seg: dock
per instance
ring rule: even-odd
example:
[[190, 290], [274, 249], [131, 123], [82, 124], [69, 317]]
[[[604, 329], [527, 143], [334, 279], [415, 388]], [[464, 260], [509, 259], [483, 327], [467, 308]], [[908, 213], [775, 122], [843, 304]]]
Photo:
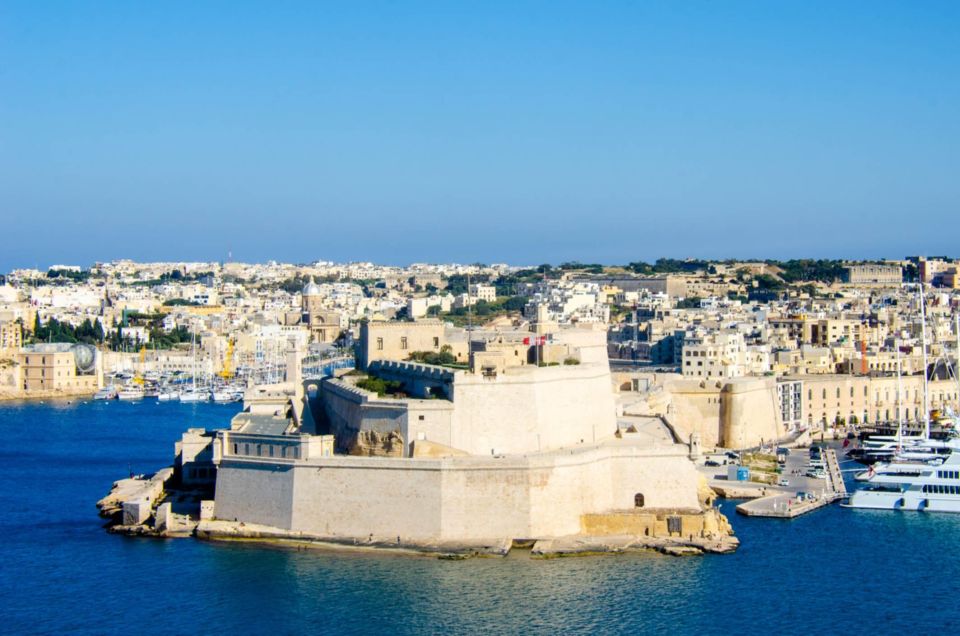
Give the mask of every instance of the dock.
[[744, 515], [790, 519], [799, 516], [841, 500], [847, 496], [847, 492], [839, 465], [835, 450], [826, 448], [823, 452], [827, 475], [825, 487], [820, 493], [810, 493], [814, 497], [798, 500], [796, 492], [778, 493], [740, 504], [736, 508], [737, 512]]

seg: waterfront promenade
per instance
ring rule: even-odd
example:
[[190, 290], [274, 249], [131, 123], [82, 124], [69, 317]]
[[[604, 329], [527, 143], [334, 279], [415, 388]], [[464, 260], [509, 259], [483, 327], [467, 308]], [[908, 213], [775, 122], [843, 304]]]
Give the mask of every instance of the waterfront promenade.
[[[749, 516], [770, 517], [790, 519], [821, 508], [846, 497], [847, 493], [837, 457], [835, 449], [825, 449], [823, 455], [826, 466], [826, 476], [823, 487], [818, 491], [804, 491], [804, 497], [799, 496], [800, 490], [794, 489], [784, 492], [780, 492], [739, 504], [736, 508], [738, 513]], [[799, 458], [789, 461], [787, 466], [796, 467], [799, 462]]]

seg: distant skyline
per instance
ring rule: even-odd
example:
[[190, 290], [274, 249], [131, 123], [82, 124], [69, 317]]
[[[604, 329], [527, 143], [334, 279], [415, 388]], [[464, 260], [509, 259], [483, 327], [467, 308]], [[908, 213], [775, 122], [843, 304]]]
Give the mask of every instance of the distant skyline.
[[615, 264], [666, 258], [893, 258], [956, 253], [960, 191], [960, 2], [856, 2], [488, 2], [467, 6], [456, 3], [164, 3], [158, 6], [111, 3], [4, 2], [0, 11], [0, 271], [62, 263], [82, 265], [121, 258], [141, 260], [240, 261], [506, 262], [517, 265], [573, 261]]

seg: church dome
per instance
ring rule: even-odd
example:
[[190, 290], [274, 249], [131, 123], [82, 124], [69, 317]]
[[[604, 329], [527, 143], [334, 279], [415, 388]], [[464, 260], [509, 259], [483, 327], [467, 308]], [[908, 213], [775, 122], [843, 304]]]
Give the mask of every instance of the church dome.
[[309, 281], [303, 288], [301, 292], [303, 296], [317, 296], [321, 295], [321, 291], [319, 286], [315, 283], [312, 276]]

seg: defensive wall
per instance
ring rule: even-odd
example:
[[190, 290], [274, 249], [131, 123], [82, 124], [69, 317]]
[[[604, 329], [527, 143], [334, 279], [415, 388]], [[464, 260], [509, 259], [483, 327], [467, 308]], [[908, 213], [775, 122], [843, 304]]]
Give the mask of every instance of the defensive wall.
[[425, 365], [398, 362], [376, 363], [377, 375], [410, 383], [414, 393], [439, 395], [439, 391], [425, 391], [431, 383], [442, 383], [451, 399], [400, 399], [382, 398], [352, 385], [348, 379], [327, 379], [321, 383], [321, 397], [329, 432], [338, 438], [337, 451], [349, 452], [365, 431], [386, 435], [393, 433], [401, 437], [409, 456], [411, 441], [428, 441], [480, 456], [533, 452], [598, 442], [613, 435], [616, 430], [616, 413], [608, 365], [599, 363], [548, 367], [522, 366], [488, 375], [448, 370]]
[[543, 538], [578, 534], [582, 531], [583, 515], [636, 510], [638, 498], [646, 508], [699, 511], [698, 477], [682, 446], [649, 449], [621, 439], [600, 444], [557, 452], [505, 457], [451, 457], [440, 459], [405, 459], [338, 456], [285, 459], [233, 455], [229, 447], [222, 450], [217, 478], [215, 516], [219, 519], [241, 521], [332, 538], [398, 537], [405, 541], [478, 541], [496, 538]]

